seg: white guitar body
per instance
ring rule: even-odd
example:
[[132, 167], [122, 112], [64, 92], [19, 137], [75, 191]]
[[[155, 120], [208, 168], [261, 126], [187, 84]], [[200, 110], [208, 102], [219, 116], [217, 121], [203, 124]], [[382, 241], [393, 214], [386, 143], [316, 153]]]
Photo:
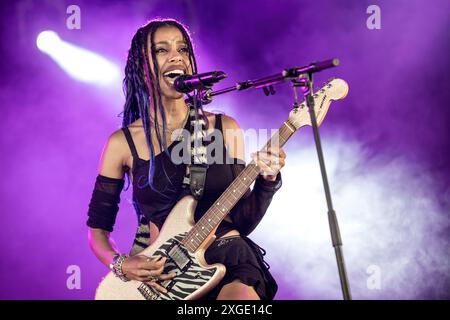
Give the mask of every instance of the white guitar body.
[[[166, 288], [172, 280], [173, 285], [167, 294], [161, 293], [155, 289], [141, 282], [132, 280], [127, 282], [124, 282], [118, 278], [110, 271], [101, 282], [97, 289], [95, 298], [98, 300], [157, 300], [190, 299], [197, 299], [201, 297], [217, 285], [225, 274], [225, 266], [221, 264], [216, 264], [208, 265], [204, 258], [204, 253], [209, 245], [214, 241], [215, 237], [213, 234], [202, 244], [198, 250], [193, 253], [189, 251], [189, 257], [192, 262], [188, 272], [182, 272], [169, 257], [163, 273], [177, 272], [177, 276], [171, 280], [162, 283]], [[168, 216], [156, 240], [147, 248], [139, 254], [150, 257], [158, 254], [162, 254], [170, 257], [170, 253], [165, 252], [170, 248], [170, 243], [174, 238], [180, 241], [187, 232], [191, 230], [194, 225], [194, 215], [196, 204], [195, 199], [190, 196], [186, 196], [179, 201], [174, 207]]]

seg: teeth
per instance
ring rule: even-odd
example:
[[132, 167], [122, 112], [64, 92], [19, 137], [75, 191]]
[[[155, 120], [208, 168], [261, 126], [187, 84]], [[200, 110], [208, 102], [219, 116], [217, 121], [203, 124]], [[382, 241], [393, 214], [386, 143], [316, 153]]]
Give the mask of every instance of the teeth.
[[174, 70], [168, 71], [163, 74], [165, 76], [169, 76], [171, 74], [184, 75], [184, 71], [179, 69]]

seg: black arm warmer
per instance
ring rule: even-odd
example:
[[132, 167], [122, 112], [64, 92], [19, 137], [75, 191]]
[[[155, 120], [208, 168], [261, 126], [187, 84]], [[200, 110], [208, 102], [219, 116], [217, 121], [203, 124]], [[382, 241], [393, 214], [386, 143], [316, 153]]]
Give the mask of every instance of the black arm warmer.
[[[230, 216], [238, 231], [245, 236], [249, 235], [256, 227], [260, 223], [268, 208], [276, 191], [278, 191], [282, 184], [280, 172], [278, 173], [275, 181], [267, 181], [261, 175], [255, 180], [255, 184], [252, 191], [248, 190], [231, 211]], [[233, 169], [234, 179], [246, 166], [242, 164], [234, 164]]]
[[120, 203], [120, 194], [124, 185], [124, 179], [119, 179], [111, 178], [100, 175], [97, 175], [96, 181], [89, 206], [87, 225], [92, 228], [97, 228], [112, 232], [113, 228], [119, 208], [118, 204]]

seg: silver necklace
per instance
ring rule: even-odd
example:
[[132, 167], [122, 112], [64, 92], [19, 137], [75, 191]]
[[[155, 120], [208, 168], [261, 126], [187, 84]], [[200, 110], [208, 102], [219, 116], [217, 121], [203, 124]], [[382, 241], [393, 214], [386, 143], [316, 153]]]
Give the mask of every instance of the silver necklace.
[[[186, 113], [185, 120], [184, 118], [183, 123], [181, 127], [182, 128], [184, 128], [189, 117], [190, 112], [189, 109]], [[180, 128], [171, 129], [166, 127], [165, 132], [172, 132]], [[154, 118], [150, 117], [150, 120], [152, 124], [155, 124]], [[159, 124], [158, 123], [158, 127], [161, 129], [163, 129], [163, 125]]]

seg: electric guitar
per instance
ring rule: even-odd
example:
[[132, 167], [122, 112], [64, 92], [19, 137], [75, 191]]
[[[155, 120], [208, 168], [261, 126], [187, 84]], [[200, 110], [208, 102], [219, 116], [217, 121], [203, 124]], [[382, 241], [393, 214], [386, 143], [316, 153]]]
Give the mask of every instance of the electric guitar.
[[[257, 177], [259, 173], [259, 167], [252, 161], [236, 178], [196, 224], [193, 220], [197, 201], [191, 196], [184, 196], [172, 209], [155, 240], [144, 250], [140, 254], [150, 257], [158, 254], [167, 258], [163, 273], [175, 272], [176, 276], [169, 280], [161, 281], [160, 285], [167, 289], [167, 293], [161, 292], [143, 282], [133, 280], [124, 282], [110, 272], [103, 278], [96, 291], [95, 299], [146, 300], [166, 300], [197, 299], [203, 296], [217, 285], [225, 275], [226, 267], [221, 264], [214, 264], [208, 265], [204, 257], [205, 251], [215, 239], [214, 233], [221, 222], [243, 195]], [[343, 79], [333, 79], [327, 83], [318, 91], [314, 94], [315, 110], [318, 126], [322, 123], [332, 101], [345, 98], [348, 92], [348, 85]], [[306, 125], [311, 125], [309, 112], [305, 102], [291, 111], [288, 118], [266, 144], [264, 148], [277, 143], [281, 148], [295, 132]]]

